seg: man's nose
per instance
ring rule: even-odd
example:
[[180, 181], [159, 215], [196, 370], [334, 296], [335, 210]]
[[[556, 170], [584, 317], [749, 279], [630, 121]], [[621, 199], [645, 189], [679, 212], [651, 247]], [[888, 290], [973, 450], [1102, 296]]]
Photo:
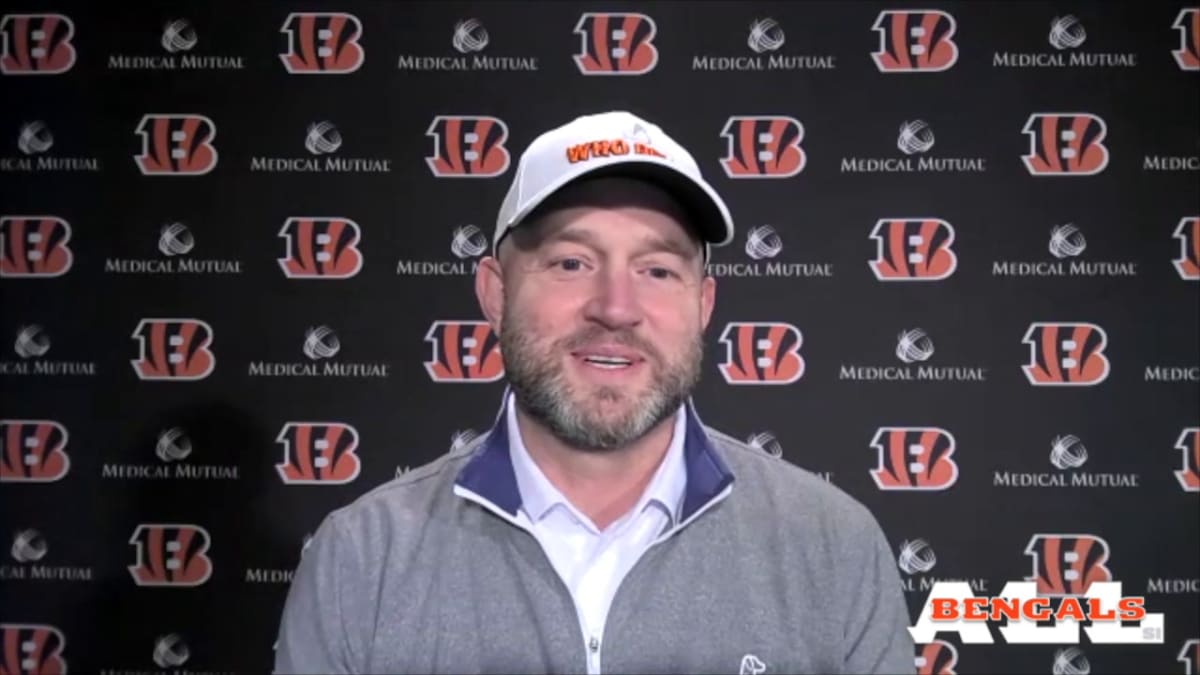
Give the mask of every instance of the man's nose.
[[606, 267], [597, 277], [592, 297], [585, 306], [586, 318], [601, 324], [610, 329], [628, 328], [639, 324], [643, 317], [637, 290], [636, 280], [630, 270], [622, 266]]

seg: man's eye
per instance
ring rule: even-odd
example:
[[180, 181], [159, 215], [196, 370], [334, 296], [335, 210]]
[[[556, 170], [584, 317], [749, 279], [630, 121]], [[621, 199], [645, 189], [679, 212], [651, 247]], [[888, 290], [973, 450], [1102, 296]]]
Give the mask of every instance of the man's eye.
[[577, 258], [566, 258], [556, 262], [556, 266], [566, 271], [577, 271], [583, 268], [583, 262]]
[[654, 267], [649, 269], [649, 273], [653, 278], [660, 279], [668, 279], [676, 276], [672, 270], [661, 267]]

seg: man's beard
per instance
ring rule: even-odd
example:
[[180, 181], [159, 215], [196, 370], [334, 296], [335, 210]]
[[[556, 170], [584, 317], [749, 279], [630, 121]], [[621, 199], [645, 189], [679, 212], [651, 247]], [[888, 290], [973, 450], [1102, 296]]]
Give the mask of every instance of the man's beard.
[[[699, 380], [703, 354], [703, 342], [699, 332], [685, 345], [680, 358], [673, 362], [667, 361], [657, 349], [631, 331], [610, 331], [593, 324], [551, 344], [548, 350], [542, 351], [523, 321], [506, 306], [499, 338], [507, 378], [521, 410], [548, 428], [559, 440], [574, 448], [590, 451], [601, 451], [622, 448], [639, 439], [676, 412]], [[600, 340], [613, 342], [639, 350], [651, 368], [649, 383], [642, 391], [624, 391], [620, 388], [607, 386], [587, 386], [586, 391], [578, 391], [566, 379], [563, 357]], [[598, 414], [607, 404], [623, 404], [624, 409], [614, 416]]]

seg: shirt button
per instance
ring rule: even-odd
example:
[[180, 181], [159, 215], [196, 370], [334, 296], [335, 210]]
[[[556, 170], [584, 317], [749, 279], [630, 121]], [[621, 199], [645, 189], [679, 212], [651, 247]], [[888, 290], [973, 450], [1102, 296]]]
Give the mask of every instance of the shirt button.
[[599, 641], [596, 637], [592, 637], [588, 644], [589, 649], [593, 652], [597, 652], [600, 645]]

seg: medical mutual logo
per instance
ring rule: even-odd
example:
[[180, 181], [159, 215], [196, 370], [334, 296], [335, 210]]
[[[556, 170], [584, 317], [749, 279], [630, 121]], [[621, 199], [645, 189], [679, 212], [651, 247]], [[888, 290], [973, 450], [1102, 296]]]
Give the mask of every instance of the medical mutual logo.
[[[165, 22], [159, 34], [155, 36], [163, 53], [154, 54], [147, 52], [134, 55], [112, 54], [108, 56], [107, 65], [108, 70], [159, 71], [210, 70], [244, 70], [245, 66], [243, 57], [223, 54], [205, 54], [194, 51], [201, 42], [197, 31], [188, 19], [176, 18]], [[150, 42], [150, 35], [146, 34], [146, 43]]]
[[919, 327], [902, 329], [896, 336], [894, 355], [898, 363], [845, 363], [840, 365], [838, 379], [844, 381], [875, 382], [901, 381], [906, 382], [922, 381], [939, 382], [985, 382], [988, 377], [988, 368], [981, 365], [945, 365], [933, 362], [935, 351], [933, 340], [929, 334]]
[[56, 564], [57, 554], [51, 554], [51, 548], [46, 537], [36, 529], [29, 528], [15, 531], [9, 551], [11, 558], [16, 564], [10, 564], [0, 557], [0, 582], [19, 581], [88, 582], [94, 579], [93, 569], [89, 566], [71, 566]]
[[[1049, 228], [1042, 259], [996, 260], [992, 262], [992, 276], [1014, 278], [1055, 277], [1123, 278], [1138, 276], [1140, 264], [1135, 260], [1095, 260], [1090, 254], [1084, 255], [1088, 250], [1090, 242], [1082, 227], [1072, 222], [1058, 223]], [[1102, 246], [1108, 242], [1100, 241]]]
[[[1056, 435], [1048, 444], [1047, 460], [1051, 471], [993, 471], [992, 487], [1013, 488], [1141, 488], [1141, 475], [1135, 472], [1083, 470], [1090, 460], [1099, 463], [1101, 469], [1114, 468], [1112, 458], [1120, 459], [1121, 454], [1112, 452], [1111, 448], [1105, 448], [1105, 452], [1096, 458], [1080, 437], [1069, 433]], [[1102, 439], [1096, 443], [1113, 442], [1108, 439]], [[1089, 469], [1093, 469], [1095, 465], [1089, 465]]]
[[308, 125], [303, 136], [303, 146], [310, 156], [251, 156], [249, 168], [251, 172], [284, 173], [391, 173], [393, 160], [379, 157], [358, 157], [339, 154], [344, 142], [343, 134], [333, 122], [326, 120], [318, 120]]
[[95, 157], [62, 155], [51, 151], [55, 146], [55, 138], [48, 126], [43, 121], [35, 120], [22, 123], [16, 135], [16, 145], [19, 155], [0, 155], [0, 173], [10, 172], [25, 173], [58, 172], [98, 172], [102, 169], [100, 160]]
[[0, 360], [0, 375], [45, 376], [96, 376], [97, 366], [94, 361], [60, 360], [45, 357], [51, 352], [52, 342], [48, 332], [39, 324], [26, 324], [18, 327], [11, 343], [13, 352], [19, 358], [15, 360]]
[[881, 152], [871, 156], [843, 156], [840, 162], [840, 173], [888, 174], [893, 173], [982, 173], [987, 171], [987, 159], [981, 156], [945, 155], [933, 152], [937, 142], [932, 126], [923, 119], [902, 120], [893, 144], [894, 150], [887, 154]]
[[992, 66], [998, 68], [1130, 68], [1138, 66], [1138, 54], [1130, 52], [1089, 51], [1082, 48], [1090, 37], [1083, 23], [1075, 15], [1054, 16], [1049, 24], [1046, 39], [1049, 49], [1036, 52], [1016, 52], [998, 51], [993, 53]]
[[497, 54], [490, 50], [491, 38], [485, 25], [478, 18], [467, 18], [455, 22], [449, 44], [450, 48], [441, 53], [415, 54], [404, 54], [399, 57], [397, 69], [404, 71], [435, 72], [468, 72], [472, 71], [495, 72], [535, 72], [539, 70], [538, 57], [529, 54], [515, 55]]
[[139, 463], [104, 463], [101, 467], [101, 478], [108, 480], [195, 480], [212, 481], [239, 480], [240, 467], [235, 464], [222, 462], [210, 463], [213, 448], [194, 442], [188, 431], [181, 427], [175, 426], [160, 430], [155, 439], [153, 453], [159, 462], [148, 461]]
[[783, 27], [773, 17], [756, 18], [749, 24], [745, 39], [746, 52], [697, 55], [692, 56], [692, 71], [721, 72], [829, 70], [836, 69], [836, 55], [828, 54], [795, 53], [785, 48], [787, 42]]
[[781, 256], [785, 250], [782, 237], [775, 227], [765, 224], [748, 229], [743, 250], [748, 261], [736, 262], [709, 262], [705, 270], [714, 277], [729, 277], [742, 278], [753, 277], [798, 278], [832, 277], [834, 273], [833, 263], [823, 262], [797, 262], [789, 259], [790, 255]]
[[958, 581], [968, 584], [972, 591], [984, 593], [988, 592], [988, 580], [983, 578], [943, 578], [931, 574], [938, 565], [939, 559], [930, 543], [922, 537], [903, 541], [898, 549], [897, 564], [902, 573], [901, 587], [906, 593], [927, 592], [939, 581]]
[[472, 223], [454, 227], [450, 235], [449, 256], [438, 260], [420, 260], [404, 259], [397, 262], [396, 274], [402, 276], [434, 277], [439, 276], [474, 276], [478, 267], [478, 259], [488, 251], [490, 243], [484, 232]]
[[337, 357], [342, 356], [342, 343], [334, 329], [326, 325], [307, 327], [299, 351], [309, 360], [287, 362], [265, 361], [250, 361], [247, 374], [251, 377], [318, 377], [375, 379], [390, 377], [391, 364], [385, 362], [345, 360]]
[[[118, 257], [105, 258], [104, 272], [110, 274], [134, 274], [179, 276], [220, 275], [235, 275], [243, 273], [242, 261], [230, 258], [212, 258], [201, 255], [192, 255], [196, 249], [198, 240], [190, 227], [180, 221], [165, 223], [159, 227], [155, 241], [158, 257], [150, 257], [149, 234], [144, 240], [142, 255], [128, 258]], [[211, 242], [226, 243], [213, 237], [201, 243], [200, 251], [212, 251]]]

